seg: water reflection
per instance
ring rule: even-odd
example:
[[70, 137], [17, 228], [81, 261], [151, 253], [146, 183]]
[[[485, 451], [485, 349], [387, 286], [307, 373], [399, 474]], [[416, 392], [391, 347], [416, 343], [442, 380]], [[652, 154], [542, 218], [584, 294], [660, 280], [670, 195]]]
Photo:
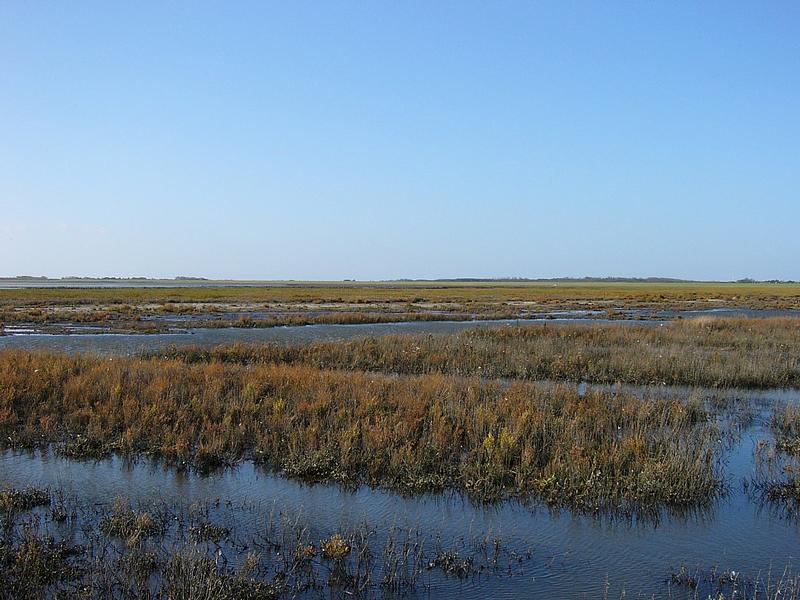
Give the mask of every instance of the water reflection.
[[416, 527], [426, 534], [446, 541], [494, 535], [513, 548], [533, 548], [534, 557], [524, 576], [482, 583], [440, 582], [432, 597], [447, 597], [456, 591], [467, 598], [484, 598], [489, 589], [498, 597], [532, 596], [574, 598], [599, 596], [608, 577], [611, 598], [624, 588], [630, 597], [641, 592], [659, 597], [676, 591], [664, 585], [671, 568], [681, 564], [711, 565], [753, 572], [791, 563], [800, 553], [796, 524], [752, 501], [743, 490], [740, 479], [753, 471], [753, 438], [769, 435], [756, 426], [750, 437], [743, 437], [726, 456], [726, 467], [731, 485], [728, 493], [713, 505], [689, 511], [662, 511], [655, 515], [584, 515], [517, 501], [488, 505], [477, 504], [457, 493], [432, 494], [410, 497], [366, 487], [348, 489], [333, 485], [307, 485], [268, 473], [249, 462], [208, 476], [178, 471], [159, 462], [147, 460], [128, 461], [118, 457], [88, 462], [70, 461], [50, 452], [6, 452], [0, 455], [0, 485], [22, 487], [30, 485], [61, 488], [88, 504], [107, 505], [120, 495], [142, 504], [161, 502], [189, 506], [196, 503], [211, 503], [246, 530], [262, 526], [265, 513], [301, 514], [311, 529], [321, 535], [332, 530], [352, 528], [366, 522], [377, 531], [387, 531], [391, 526]]
[[[346, 325], [333, 325], [329, 324], [277, 327], [263, 329], [231, 328], [194, 329], [174, 333], [152, 334], [115, 334], [111, 333], [51, 334], [27, 333], [23, 335], [10, 335], [0, 336], [0, 348], [42, 349], [69, 353], [86, 352], [130, 355], [145, 351], [158, 351], [174, 345], [179, 346], [195, 345], [202, 347], [213, 347], [221, 344], [244, 343], [266, 343], [299, 344], [321, 341], [338, 341], [391, 334], [452, 334], [469, 328], [532, 323], [524, 320], [503, 320], [499, 321], [460, 321], [412, 322]], [[537, 322], [540, 326], [545, 323], [589, 322], [585, 319], [564, 319]], [[629, 323], [625, 321], [593, 320], [592, 322]], [[655, 323], [651, 322], [630, 321], [630, 323]]]

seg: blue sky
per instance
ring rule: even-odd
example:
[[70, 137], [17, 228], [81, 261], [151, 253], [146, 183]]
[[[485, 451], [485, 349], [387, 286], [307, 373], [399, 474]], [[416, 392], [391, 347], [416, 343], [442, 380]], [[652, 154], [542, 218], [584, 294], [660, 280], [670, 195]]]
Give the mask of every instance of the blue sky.
[[282, 2], [6, 2], [0, 3], [0, 275], [135, 275], [313, 279], [477, 276], [666, 276], [718, 279], [746, 277], [800, 279], [800, 6], [795, 2]]

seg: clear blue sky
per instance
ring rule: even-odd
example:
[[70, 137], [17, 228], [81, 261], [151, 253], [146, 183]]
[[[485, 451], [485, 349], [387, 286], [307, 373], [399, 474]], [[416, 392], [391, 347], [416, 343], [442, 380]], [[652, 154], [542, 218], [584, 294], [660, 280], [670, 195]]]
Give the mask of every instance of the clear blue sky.
[[661, 275], [694, 278], [800, 278], [800, 5], [796, 2], [280, 2], [6, 2], [0, 3], [0, 275], [129, 275], [312, 279], [477, 276]]

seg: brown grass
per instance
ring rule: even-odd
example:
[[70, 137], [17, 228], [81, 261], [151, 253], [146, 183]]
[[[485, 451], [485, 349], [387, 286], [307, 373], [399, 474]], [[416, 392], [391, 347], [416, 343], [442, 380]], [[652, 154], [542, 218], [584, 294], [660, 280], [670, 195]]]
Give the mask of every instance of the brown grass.
[[550, 503], [592, 509], [616, 505], [690, 505], [710, 500], [720, 489], [714, 457], [713, 431], [700, 407], [671, 400], [594, 392], [583, 397], [568, 386], [545, 389], [529, 383], [504, 383], [437, 375], [394, 378], [367, 373], [324, 370], [305, 365], [242, 365], [214, 362], [195, 365], [168, 359], [103, 358], [10, 351], [0, 352], [0, 433], [6, 445], [67, 445], [83, 439], [92, 452], [147, 453], [207, 470], [248, 456], [297, 478], [383, 485], [409, 492], [452, 487], [486, 498], [520, 494], [538, 496]]
[[800, 318], [738, 318], [677, 321], [663, 326], [641, 325], [543, 325], [478, 328], [465, 331], [455, 336], [384, 336], [351, 341], [294, 346], [266, 345], [251, 346], [237, 345], [212, 349], [184, 348], [171, 350], [166, 355], [191, 362], [218, 361], [245, 364], [263, 363], [308, 364], [320, 368], [337, 368], [410, 374], [439, 373], [490, 378], [543, 379], [616, 383], [755, 388], [800, 386]]
[[800, 284], [687, 282], [662, 283], [652, 282], [443, 282], [390, 282], [326, 283], [299, 282], [295, 284], [239, 287], [224, 284], [206, 287], [94, 288], [38, 288], [0, 289], [0, 305], [7, 305], [123, 303], [252, 302], [419, 302], [423, 301], [444, 302], [536, 302], [544, 304], [570, 302], [608, 302], [658, 304], [669, 302], [771, 307], [800, 307]]

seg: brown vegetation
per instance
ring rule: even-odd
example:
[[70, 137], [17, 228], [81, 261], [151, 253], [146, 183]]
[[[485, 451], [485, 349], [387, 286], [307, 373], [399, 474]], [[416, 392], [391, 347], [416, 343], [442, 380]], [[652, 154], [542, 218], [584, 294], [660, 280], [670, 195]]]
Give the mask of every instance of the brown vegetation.
[[696, 307], [735, 306], [758, 308], [800, 308], [800, 284], [786, 283], [648, 282], [589, 282], [567, 281], [513, 282], [507, 281], [463, 282], [441, 281], [437, 282], [381, 282], [325, 283], [299, 282], [292, 284], [253, 286], [220, 285], [204, 287], [112, 287], [0, 289], [0, 306], [27, 306], [107, 304], [180, 303], [226, 303], [239, 302], [262, 303], [328, 303], [333, 302], [378, 303], [435, 302], [470, 303], [527, 302], [553, 307], [567, 304], [637, 306], [691, 306]]
[[[0, 289], [0, 323], [34, 325], [55, 331], [77, 325], [103, 326], [115, 331], [146, 332], [166, 331], [173, 327], [265, 327], [320, 323], [375, 323], [408, 320], [450, 320], [542, 317], [550, 311], [571, 310], [595, 310], [610, 318], [626, 318], [625, 309], [670, 310], [721, 308], [800, 309], [800, 285], [740, 283], [563, 282], [404, 282], [332, 284], [301, 283], [286, 285], [167, 288], [42, 288]], [[638, 313], [634, 318], [648, 318], [646, 314]]]
[[736, 319], [705, 319], [678, 321], [663, 326], [641, 325], [542, 325], [475, 328], [453, 336], [384, 336], [351, 341], [294, 346], [266, 345], [245, 345], [223, 346], [209, 350], [197, 348], [174, 349], [166, 355], [190, 362], [216, 361], [241, 364], [272, 363], [308, 364], [320, 368], [334, 368], [412, 374], [440, 373], [488, 378], [541, 379], [617, 383], [755, 388], [800, 386], [800, 318], [740, 318]]
[[689, 505], [709, 501], [720, 489], [714, 457], [713, 430], [700, 406], [669, 400], [596, 392], [581, 396], [569, 386], [546, 388], [520, 382], [510, 384], [438, 375], [399, 377], [318, 369], [307, 365], [242, 365], [217, 362], [194, 364], [168, 359], [103, 358], [3, 350], [0, 354], [0, 433], [6, 445], [86, 447], [92, 457], [100, 452], [147, 453], [207, 470], [248, 456], [295, 477], [315, 481], [363, 482], [412, 491], [454, 487], [484, 498], [515, 494], [539, 496], [549, 503], [592, 509], [613, 505]]

